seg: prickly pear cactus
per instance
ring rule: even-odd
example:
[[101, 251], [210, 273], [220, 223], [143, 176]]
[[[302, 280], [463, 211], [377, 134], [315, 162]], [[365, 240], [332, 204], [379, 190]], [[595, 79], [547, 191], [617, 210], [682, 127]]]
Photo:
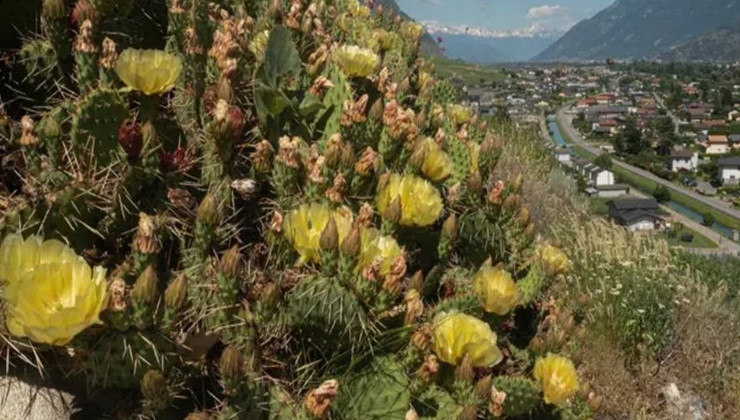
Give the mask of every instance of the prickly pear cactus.
[[[492, 178], [504, 145], [501, 130], [456, 103], [457, 92], [448, 81], [434, 79], [432, 68], [417, 56], [422, 27], [352, 1], [177, 1], [157, 2], [44, 0], [42, 37], [28, 38], [10, 65], [27, 71], [18, 73], [45, 84], [46, 98], [27, 97], [29, 112], [0, 113], [0, 152], [14, 158], [2, 160], [0, 195], [0, 270], [6, 327], [0, 333], [17, 351], [10, 365], [36, 361], [80, 389], [115, 389], [122, 401], [101, 409], [100, 417], [298, 419], [477, 419], [533, 415], [589, 417], [577, 399], [578, 379], [573, 363], [557, 354], [567, 341], [546, 321], [553, 305], [542, 301], [542, 290], [567, 272], [567, 256], [551, 246], [544, 253], [521, 195], [522, 179], [515, 174]], [[547, 346], [528, 343], [547, 337]]]

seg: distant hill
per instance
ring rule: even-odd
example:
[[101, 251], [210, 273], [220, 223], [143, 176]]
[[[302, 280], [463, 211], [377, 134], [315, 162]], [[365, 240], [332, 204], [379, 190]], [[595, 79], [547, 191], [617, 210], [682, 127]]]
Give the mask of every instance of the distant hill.
[[[440, 56], [444, 55], [442, 51], [430, 34], [425, 31], [424, 35], [422, 36], [420, 49], [422, 54]], [[401, 10], [395, 0], [380, 0], [377, 2], [383, 6], [384, 13], [391, 11], [395, 14], [400, 14], [405, 20], [414, 21], [411, 17]]]
[[[740, 1], [736, 0], [617, 0], [616, 2], [593, 17], [580, 22], [544, 51], [535, 57], [534, 61], [598, 60], [609, 58], [655, 58], [675, 49], [678, 57], [687, 48], [694, 51], [696, 59], [703, 59], [703, 55], [712, 56], [712, 51], [700, 51], [698, 45], [713, 45], [728, 53], [732, 49], [719, 39], [718, 34], [710, 35], [714, 30], [740, 20]], [[700, 41], [701, 36], [709, 37]]]
[[432, 37], [442, 36], [443, 40], [442, 45], [445, 49], [445, 55], [450, 58], [463, 60], [468, 62], [485, 64], [492, 63], [515, 62], [527, 61], [541, 52], [557, 39], [552, 37], [534, 36], [530, 37], [520, 36], [494, 37], [485, 37], [461, 34], [437, 33], [431, 32]]
[[732, 62], [740, 60], [740, 20], [733, 24], [724, 26], [709, 31], [687, 42], [675, 46], [660, 54], [658, 58], [667, 61], [705, 61]]

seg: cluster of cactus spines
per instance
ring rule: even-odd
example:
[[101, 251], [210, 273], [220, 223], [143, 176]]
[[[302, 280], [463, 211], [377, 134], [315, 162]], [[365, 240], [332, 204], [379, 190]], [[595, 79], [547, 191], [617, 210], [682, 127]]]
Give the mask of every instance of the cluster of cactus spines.
[[[193, 412], [188, 418], [320, 419], [413, 418], [462, 419], [513, 417], [544, 412], [588, 418], [587, 398], [577, 397], [571, 408], [545, 406], [540, 385], [531, 376], [534, 358], [567, 342], [546, 317], [549, 306], [541, 304], [542, 290], [561, 273], [545, 270], [537, 253], [535, 228], [521, 198], [522, 176], [492, 177], [505, 140], [487, 123], [456, 103], [457, 93], [449, 82], [433, 78], [433, 66], [417, 55], [421, 27], [350, 0], [232, 1], [168, 0], [166, 16], [139, 1], [44, 0], [42, 36], [28, 40], [17, 57], [32, 81], [53, 80], [48, 97], [15, 121], [0, 115], [0, 146], [23, 153], [23, 187], [1, 203], [0, 234], [33, 232], [66, 240], [85, 258], [108, 269], [108, 301], [99, 326], [83, 332], [72, 343], [70, 378], [84, 377], [91, 385], [129, 390], [142, 398], [131, 409], [150, 418], [180, 409]], [[449, 313], [463, 313], [484, 320], [496, 334], [506, 359], [495, 366], [477, 366], [467, 354], [456, 365], [442, 361], [435, 351], [435, 319]], [[126, 47], [164, 49], [182, 62], [182, 71], [173, 91], [147, 94], [123, 84], [115, 64]], [[503, 315], [489, 313], [472, 280], [481, 269], [504, 270], [515, 283], [518, 302]], [[136, 43], [143, 38], [120, 24], [142, 16], [158, 16], [167, 33], [156, 45]]]

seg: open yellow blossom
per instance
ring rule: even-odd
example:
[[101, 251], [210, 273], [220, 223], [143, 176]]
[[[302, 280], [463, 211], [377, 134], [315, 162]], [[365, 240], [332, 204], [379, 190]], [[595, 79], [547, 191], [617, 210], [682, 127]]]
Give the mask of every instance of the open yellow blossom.
[[569, 399], [575, 395], [579, 388], [577, 373], [572, 361], [564, 357], [550, 353], [546, 357], [537, 359], [535, 365], [533, 374], [536, 380], [539, 381], [544, 393], [544, 399], [546, 403], [561, 406], [566, 405]]
[[483, 367], [495, 365], [501, 361], [503, 356], [497, 345], [497, 336], [486, 323], [474, 317], [461, 313], [442, 313], [434, 319], [434, 340], [433, 347], [435, 353], [440, 360], [450, 364], [457, 365], [462, 362], [465, 355], [469, 355], [471, 365], [475, 367]]
[[433, 181], [441, 181], [449, 177], [453, 169], [453, 164], [450, 158], [434, 140], [428, 137], [420, 141], [420, 145], [418, 147], [422, 148], [424, 155], [424, 159], [421, 165], [421, 171], [427, 178]]
[[181, 61], [178, 57], [160, 50], [141, 50], [128, 48], [121, 53], [116, 64], [115, 70], [121, 80], [132, 89], [140, 91], [147, 95], [161, 94], [173, 88], [180, 74], [182, 67]]
[[398, 198], [400, 205], [400, 216], [398, 222], [403, 225], [410, 226], [427, 226], [432, 224], [441, 216], [443, 209], [442, 199], [438, 191], [428, 182], [416, 176], [392, 174], [383, 188], [378, 193], [378, 207], [380, 214], [387, 218], [389, 210]]
[[399, 32], [401, 36], [405, 39], [409, 39], [413, 41], [418, 41], [421, 37], [423, 30], [422, 26], [414, 22], [409, 21], [405, 21], [401, 23]]
[[362, 4], [356, 0], [350, 0], [347, 6], [348, 12], [354, 17], [359, 18], [366, 19], [370, 17], [371, 10], [366, 6]]
[[565, 253], [560, 249], [551, 245], [543, 245], [538, 248], [538, 253], [540, 260], [548, 274], [552, 275], [565, 274], [570, 266], [570, 261]]
[[377, 259], [380, 263], [379, 270], [379, 274], [384, 277], [390, 274], [393, 264], [397, 258], [403, 255], [403, 251], [394, 238], [390, 236], [382, 236], [377, 229], [370, 228], [361, 230], [361, 251], [359, 256], [358, 267], [363, 268], [371, 266]]
[[515, 283], [510, 275], [507, 271], [489, 266], [482, 266], [474, 277], [474, 289], [486, 312], [493, 313], [500, 315], [505, 315], [517, 305], [520, 299], [520, 295]]
[[379, 56], [369, 49], [362, 48], [358, 46], [349, 46], [345, 45], [336, 49], [333, 54], [333, 60], [342, 70], [347, 75], [353, 77], [365, 77], [371, 75], [380, 64]]
[[460, 105], [455, 104], [450, 106], [448, 110], [448, 114], [456, 124], [460, 125], [469, 122], [472, 117], [471, 110], [467, 107]]
[[327, 205], [314, 203], [312, 204], [304, 204], [290, 212], [283, 220], [282, 229], [287, 239], [298, 253], [303, 263], [319, 262], [320, 253], [320, 236], [330, 219], [333, 218], [337, 226], [339, 244], [349, 233], [352, 226], [352, 214], [347, 210], [332, 211]]
[[386, 51], [391, 50], [394, 46], [396, 42], [396, 35], [392, 32], [387, 31], [382, 29], [378, 29], [373, 32], [371, 38], [371, 44], [375, 47], [377, 47], [376, 51]]
[[105, 268], [99, 267], [91, 268], [82, 257], [77, 256], [73, 250], [56, 240], [44, 241], [39, 237], [33, 236], [23, 240], [20, 236], [12, 235], [5, 238], [0, 248], [0, 277], [5, 285], [5, 299], [7, 304], [6, 323], [9, 332], [16, 337], [26, 337], [36, 342], [55, 345], [65, 345], [75, 336], [93, 324], [100, 323], [99, 314], [106, 303], [106, 291]]

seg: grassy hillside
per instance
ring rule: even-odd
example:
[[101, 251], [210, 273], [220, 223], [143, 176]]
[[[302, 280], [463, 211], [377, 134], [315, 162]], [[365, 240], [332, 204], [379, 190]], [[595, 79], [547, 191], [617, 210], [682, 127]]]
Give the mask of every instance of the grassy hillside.
[[495, 67], [484, 65], [469, 63], [457, 60], [453, 60], [445, 57], [430, 57], [435, 66], [437, 75], [443, 78], [451, 78], [455, 77], [463, 79], [468, 84], [476, 84], [482, 81], [486, 82], [499, 81], [505, 79], [506, 75], [499, 69]]

